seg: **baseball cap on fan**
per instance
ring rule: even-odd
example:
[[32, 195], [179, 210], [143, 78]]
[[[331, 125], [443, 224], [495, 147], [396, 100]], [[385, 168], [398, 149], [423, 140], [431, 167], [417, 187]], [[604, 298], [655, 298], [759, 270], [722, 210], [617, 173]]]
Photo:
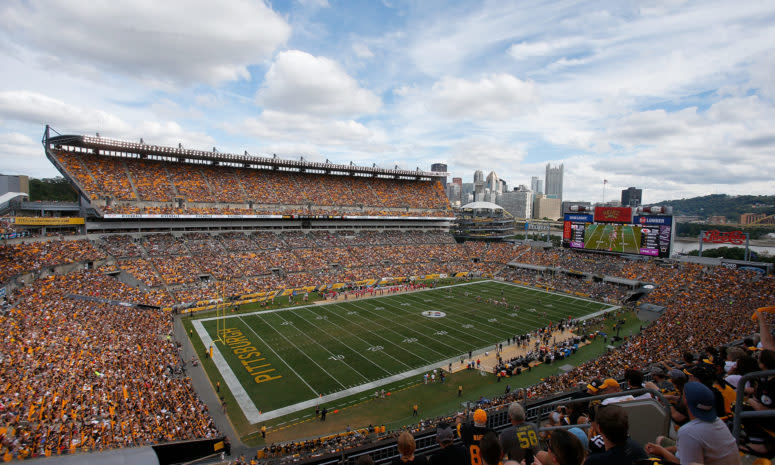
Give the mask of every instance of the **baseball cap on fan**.
[[437, 428], [437, 439], [439, 443], [446, 443], [454, 441], [454, 435], [452, 427], [446, 423], [440, 423]]
[[598, 392], [601, 387], [603, 383], [603, 381], [599, 379], [594, 379], [586, 386], [588, 391], [594, 394]]
[[717, 417], [715, 406], [715, 399], [711, 390], [704, 385], [698, 382], [688, 382], [684, 387], [684, 392], [687, 406], [693, 416], [698, 419], [705, 422], [713, 422]]

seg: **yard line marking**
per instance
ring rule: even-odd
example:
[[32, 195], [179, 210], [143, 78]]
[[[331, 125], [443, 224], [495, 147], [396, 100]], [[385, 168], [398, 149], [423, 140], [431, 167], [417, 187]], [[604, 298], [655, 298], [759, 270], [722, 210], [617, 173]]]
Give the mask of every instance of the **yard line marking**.
[[[396, 320], [383, 316], [385, 314], [381, 312], [376, 316], [388, 321], [393, 324], [396, 324], [412, 332], [424, 337], [429, 337], [429, 335], [416, 330], [397, 322]], [[461, 349], [452, 346], [442, 341], [444, 340], [439, 339], [438, 342], [456, 351], [456, 353], [461, 353]], [[444, 356], [444, 354], [435, 350], [434, 351]], [[433, 329], [426, 326], [425, 329]], [[392, 306], [389, 307], [399, 309], [391, 305]], [[430, 349], [430, 347], [424, 346], [426, 347]], [[352, 303], [357, 306], [354, 302]]]
[[[341, 302], [329, 302], [329, 303], [301, 305], [301, 306], [287, 307], [269, 310], [260, 310], [253, 312], [243, 313], [231, 315], [221, 316], [203, 318], [197, 319], [200, 321], [209, 321], [217, 319], [223, 319], [238, 318], [260, 314], [267, 314], [285, 311], [290, 311], [312, 307], [321, 307], [329, 305], [337, 305]], [[484, 282], [490, 282], [493, 280], [482, 280], [478, 281], [475, 281], [451, 285], [438, 288], [431, 288], [415, 290], [411, 292], [413, 293], [425, 292], [443, 289], [480, 284]], [[399, 296], [404, 294], [390, 294], [392, 295], [379, 296], [379, 298], [387, 298]]]
[[[360, 351], [356, 350], [347, 344], [339, 342], [344, 346], [371, 364], [375, 364], [372, 360], [364, 356]], [[307, 312], [300, 312], [296, 315], [308, 324], [314, 327], [317, 326], [302, 315], [302, 314]], [[367, 381], [371, 380], [370, 379], [353, 368], [346, 362], [342, 360], [342, 363], [346, 364], [349, 367], [354, 371], [359, 374]], [[385, 369], [381, 366], [377, 364], [376, 366], [386, 373], [391, 375], [391, 372]], [[325, 347], [323, 347], [316, 339], [315, 342], [326, 350], [330, 355], [335, 355]], [[346, 330], [341, 326], [337, 324], [336, 326], [340, 329], [351, 334], [355, 335]], [[362, 339], [360, 340], [367, 344], [367, 346], [371, 346], [372, 344]], [[322, 316], [314, 312], [313, 311], [313, 315], [318, 316]], [[400, 360], [393, 358], [397, 361], [403, 364]], [[405, 366], [409, 367], [408, 365], [404, 364]], [[281, 314], [280, 316], [285, 319]], [[328, 322], [332, 324], [334, 323]]]
[[337, 378], [332, 375], [325, 369], [313, 359], [304, 351], [303, 351], [291, 341], [281, 332], [272, 325], [268, 323], [264, 317], [259, 314], [258, 316], [264, 323], [268, 325], [299, 352], [316, 365], [327, 375], [343, 388], [346, 388]]
[[342, 391], [335, 392], [303, 401], [260, 414], [258, 423], [263, 422], [308, 409], [313, 408], [317, 405], [329, 403], [335, 400], [344, 398], [403, 380], [406, 378], [416, 376], [432, 370], [448, 363], [454, 363], [459, 361], [459, 357], [453, 357], [448, 359], [405, 372], [350, 388]]
[[[390, 344], [406, 352], [414, 355], [428, 363], [432, 362], [417, 353], [397, 343], [392, 341], [376, 332], [366, 329], [366, 330]], [[405, 335], [396, 331], [377, 322], [373, 319], [367, 318], [359, 314], [358, 316], [365, 319], [370, 323], [378, 324], [379, 326], [396, 334], [400, 337], [405, 338]], [[422, 344], [420, 345], [440, 355], [446, 355]], [[346, 318], [330, 308], [328, 310], [336, 316], [342, 318]], [[349, 303], [359, 309], [362, 308], [353, 302]], [[364, 328], [363, 326], [357, 323], [352, 322], [362, 328]], [[410, 366], [403, 363], [408, 367]]]
[[[467, 317], [479, 322], [480, 326], [488, 327], [497, 332], [505, 332], [503, 328], [492, 325], [483, 321], [477, 314], [476, 310], [461, 310], [460, 313], [463, 313]], [[490, 345], [494, 343], [494, 339], [484, 339], [474, 335], [469, 332], [462, 331], [457, 327], [452, 326], [440, 321], [435, 322], [436, 323], [449, 329], [459, 332], [465, 333], [478, 339], [486, 342]], [[461, 320], [458, 315], [448, 315], [446, 319], [457, 324], [463, 325], [471, 322], [468, 320]], [[474, 328], [469, 328], [494, 338], [499, 337], [490, 331], [486, 331], [475, 326]], [[461, 306], [456, 304], [450, 306], [456, 309], [461, 308]], [[407, 299], [412, 297], [407, 295]]]
[[[423, 328], [431, 330], [437, 330], [439, 326], [441, 326], [451, 331], [459, 333], [463, 333], [482, 341], [486, 342], [489, 346], [493, 341], [479, 337], [461, 330], [458, 327], [452, 326], [441, 321], [428, 321], [427, 324], [423, 325]], [[414, 310], [406, 311], [393, 305], [391, 307], [396, 309], [402, 315], [412, 315], [416, 314], [415, 311], [424, 308], [421, 303], [419, 307], [414, 308]], [[449, 321], [453, 321], [455, 323], [460, 323], [460, 321], [455, 317], [448, 315]], [[400, 297], [412, 299], [413, 297], [409, 294], [405, 294]], [[486, 332], [486, 331], [475, 328], [478, 331], [490, 335], [492, 334]], [[454, 308], [459, 308], [458, 306], [454, 306]], [[493, 329], [499, 330], [497, 327]], [[469, 313], [464, 311], [463, 311], [463, 313]]]
[[[370, 378], [364, 375], [349, 364], [343, 360], [339, 361], [345, 365], [364, 379], [369, 382]], [[336, 355], [325, 346], [323, 345], [315, 338], [310, 338], [312, 341], [322, 348], [332, 356]], [[313, 328], [317, 326], [312, 323], [301, 315], [304, 312], [300, 312], [294, 315], [300, 318], [309, 325], [311, 325]], [[359, 352], [353, 349], [346, 344], [342, 344], [353, 352], [360, 356], [369, 362], [373, 363]], [[293, 326], [303, 336], [307, 335], [294, 325]], [[277, 315], [285, 321], [289, 321], [281, 314]], [[382, 368], [385, 372], [389, 374], [390, 373]]]
[[[340, 329], [357, 338], [369, 346], [373, 345], [370, 342], [365, 340], [356, 334], [344, 329], [341, 325], [337, 325]], [[407, 368], [411, 368], [411, 366], [383, 350], [382, 353], [394, 360], [407, 367]], [[399, 345], [393, 342], [388, 339], [378, 335], [380, 337], [388, 343], [394, 346], [401, 348], [405, 351], [411, 353], [411, 351], [404, 349]], [[374, 365], [374, 362], [346, 344], [347, 347], [356, 352], [362, 357]], [[427, 363], [430, 361], [421, 356], [414, 354], [416, 355]], [[331, 311], [336, 317], [345, 318], [335, 312]], [[352, 323], [362, 328], [364, 327], [348, 319]], [[387, 373], [391, 373], [379, 365], [378, 366]], [[377, 333], [367, 330], [373, 334]]]
[[276, 357], [284, 363], [317, 397], [319, 393], [307, 383], [305, 379], [298, 374], [285, 360], [282, 356], [281, 358], [278, 353], [273, 349], [271, 345], [266, 344], [262, 338], [255, 332], [255, 330], [240, 317], [239, 320], [260, 340], [262, 344], [270, 349], [274, 353]]

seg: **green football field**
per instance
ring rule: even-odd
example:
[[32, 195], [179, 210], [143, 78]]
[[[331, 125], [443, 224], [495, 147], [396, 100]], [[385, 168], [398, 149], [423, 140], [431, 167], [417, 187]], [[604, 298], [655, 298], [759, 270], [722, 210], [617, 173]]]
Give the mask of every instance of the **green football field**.
[[[252, 425], [356, 394], [370, 395], [381, 387], [412, 376], [421, 379], [423, 373], [457, 363], [471, 351], [475, 354], [494, 349], [496, 343], [505, 343], [506, 339], [570, 317], [575, 318], [610, 309], [611, 305], [494, 281], [480, 281], [409, 293], [357, 300], [232, 315], [194, 320], [192, 325], [206, 348], [213, 344], [213, 361], [248, 422]], [[487, 303], [487, 299], [507, 300], [508, 307]]]
[[637, 254], [640, 252], [641, 232], [639, 227], [634, 227], [627, 225], [618, 226], [605, 224], [590, 224], [586, 226], [584, 233], [584, 249], [604, 250], [617, 252]]

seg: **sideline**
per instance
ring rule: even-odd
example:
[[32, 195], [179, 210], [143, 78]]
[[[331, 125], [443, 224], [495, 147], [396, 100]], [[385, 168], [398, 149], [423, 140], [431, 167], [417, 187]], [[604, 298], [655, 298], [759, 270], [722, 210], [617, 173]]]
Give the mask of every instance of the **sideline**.
[[206, 330], [204, 328], [201, 320], [195, 320], [192, 322], [206, 350], [211, 347], [213, 348], [212, 360], [222, 376], [226, 384], [231, 391], [235, 399], [242, 410], [248, 422], [252, 424], [261, 421], [261, 416], [259, 411], [232, 370]]

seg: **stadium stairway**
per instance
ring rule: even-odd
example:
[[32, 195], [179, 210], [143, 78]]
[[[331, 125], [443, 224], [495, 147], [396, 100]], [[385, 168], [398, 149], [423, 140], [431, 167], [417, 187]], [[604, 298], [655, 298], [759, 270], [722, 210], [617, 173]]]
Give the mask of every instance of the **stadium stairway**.
[[124, 172], [134, 194], [136, 199], [140, 199], [140, 197], [135, 185], [132, 177], [128, 167], [125, 160], [120, 160], [121, 165], [124, 169]]

